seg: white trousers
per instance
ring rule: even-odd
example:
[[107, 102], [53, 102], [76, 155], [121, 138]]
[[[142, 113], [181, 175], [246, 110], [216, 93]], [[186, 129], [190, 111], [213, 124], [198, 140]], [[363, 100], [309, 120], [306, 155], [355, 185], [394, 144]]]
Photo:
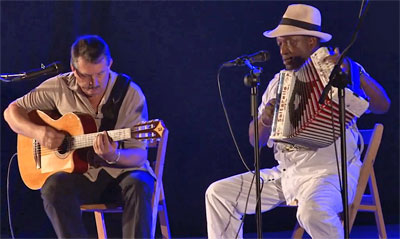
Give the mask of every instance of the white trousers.
[[[255, 182], [254, 180], [249, 199], [248, 196], [253, 177], [253, 173], [245, 173], [220, 180], [215, 182], [210, 185], [206, 192], [206, 208], [208, 239], [235, 239], [238, 232], [238, 238], [242, 238], [241, 219], [244, 213], [249, 214], [255, 214], [256, 200]], [[338, 213], [342, 212], [342, 202], [336, 174], [305, 181], [298, 199], [297, 219], [299, 223], [313, 239], [341, 238], [345, 237], [344, 236], [343, 228]], [[285, 201], [281, 183], [282, 178], [277, 180], [264, 181], [261, 196], [261, 210], [264, 212], [272, 209]], [[353, 179], [349, 178], [349, 198], [351, 202], [354, 197], [354, 192], [356, 187], [357, 179]], [[271, 171], [267, 169], [262, 171], [261, 176], [265, 179]], [[247, 209], [245, 208], [247, 199], [248, 199]]]

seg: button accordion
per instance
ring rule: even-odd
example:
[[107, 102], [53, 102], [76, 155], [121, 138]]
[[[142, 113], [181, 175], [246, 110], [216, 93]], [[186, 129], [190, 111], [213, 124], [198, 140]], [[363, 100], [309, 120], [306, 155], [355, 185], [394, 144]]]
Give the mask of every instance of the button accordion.
[[[282, 142], [312, 148], [322, 148], [331, 145], [339, 136], [340, 129], [339, 118], [338, 89], [332, 88], [323, 105], [318, 102], [324, 88], [328, 83], [330, 74], [335, 64], [323, 60], [329, 55], [329, 51], [326, 47], [322, 47], [315, 51], [310, 57], [297, 71], [293, 71], [281, 70], [279, 77], [279, 81], [277, 89], [276, 101], [270, 138], [276, 142]], [[345, 95], [346, 111], [345, 115], [346, 127], [350, 127], [367, 109], [369, 105], [367, 101], [354, 93], [349, 89], [345, 87]]]

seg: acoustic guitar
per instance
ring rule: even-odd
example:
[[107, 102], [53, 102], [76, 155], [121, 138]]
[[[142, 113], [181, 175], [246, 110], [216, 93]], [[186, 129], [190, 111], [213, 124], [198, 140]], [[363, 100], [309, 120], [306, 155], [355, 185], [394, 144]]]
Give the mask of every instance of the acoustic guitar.
[[[19, 170], [23, 181], [28, 188], [35, 190], [41, 188], [48, 177], [57, 172], [63, 171], [70, 173], [74, 172], [83, 173], [88, 170], [89, 164], [87, 155], [93, 144], [93, 141], [98, 134], [96, 125], [94, 120], [91, 116], [87, 114], [69, 113], [57, 118], [49, 112], [37, 111], [29, 112], [30, 119], [34, 122], [41, 125], [47, 125], [64, 132], [66, 136], [62, 144], [58, 149], [52, 150], [41, 146], [37, 140], [18, 134], [17, 149]], [[150, 141], [159, 140], [162, 136], [165, 128], [162, 120], [152, 120], [150, 121], [142, 122], [131, 128], [118, 129], [107, 131], [108, 135], [115, 141], [120, 141], [132, 138], [142, 141]]]

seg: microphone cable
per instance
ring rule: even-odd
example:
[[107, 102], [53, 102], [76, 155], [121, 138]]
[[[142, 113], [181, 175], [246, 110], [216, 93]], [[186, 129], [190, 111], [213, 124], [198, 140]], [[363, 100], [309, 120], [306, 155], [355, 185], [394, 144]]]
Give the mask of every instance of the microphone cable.
[[236, 138], [233, 131], [227, 111], [223, 98], [222, 93], [220, 82], [220, 75], [221, 71], [224, 67], [225, 66], [221, 65], [218, 70], [217, 75], [217, 82], [220, 99], [224, 113], [229, 130], [237, 152], [238, 153], [241, 160], [246, 169], [250, 172], [253, 173], [248, 166], [244, 159], [237, 143]]
[[333, 96], [332, 87], [329, 92], [331, 101], [330, 99], [329, 103], [330, 101], [329, 107], [330, 105], [331, 119], [331, 124], [333, 135], [332, 133], [334, 149], [335, 154], [337, 171], [338, 175], [340, 191], [342, 191], [342, 187], [341, 178], [342, 178], [341, 173], [339, 166], [339, 160], [337, 148], [336, 141], [336, 130], [335, 126], [333, 110], [334, 110], [333, 105]]
[[[254, 173], [253, 172], [253, 176], [249, 190], [246, 200], [245, 206], [244, 213], [241, 219], [241, 223], [238, 229], [236, 234], [235, 239], [237, 239], [240, 231], [244, 223], [244, 220], [246, 215], [248, 203], [250, 197], [251, 191], [256, 174]], [[261, 186], [260, 191], [261, 193], [264, 185], [264, 179], [260, 176], [261, 182]], [[261, 200], [261, 195], [260, 197], [257, 201], [256, 199], [256, 205], [258, 204], [258, 200]]]
[[12, 239], [15, 239], [14, 232], [12, 224], [11, 212], [10, 201], [9, 185], [10, 177], [11, 165], [13, 160], [17, 155], [17, 153], [14, 153], [10, 159], [8, 166], [7, 177], [7, 184], [6, 188], [7, 198], [7, 205], [8, 215], [9, 225], [11, 236]]
[[[225, 66], [221, 65], [218, 70], [217, 75], [217, 82], [220, 99], [221, 103], [224, 113], [229, 130], [233, 141], [237, 152], [243, 164], [247, 170], [249, 172], [254, 175], [253, 176], [247, 196], [245, 205], [245, 209], [243, 215], [241, 219], [241, 222], [236, 234], [235, 239], [237, 239], [240, 231], [243, 225], [247, 210], [249, 198], [250, 198], [251, 191], [256, 174], [250, 169], [245, 161], [243, 156], [238, 145], [232, 128], [227, 110], [223, 99], [221, 87], [220, 82], [220, 75], [221, 71], [224, 67]], [[260, 175], [261, 185], [260, 191], [261, 193], [264, 185], [264, 180]], [[261, 195], [256, 201], [256, 205], [258, 204], [258, 200], [261, 200]], [[227, 229], [230, 222], [230, 220], [228, 224], [226, 227]], [[261, 148], [259, 148], [260, 153], [261, 152]]]

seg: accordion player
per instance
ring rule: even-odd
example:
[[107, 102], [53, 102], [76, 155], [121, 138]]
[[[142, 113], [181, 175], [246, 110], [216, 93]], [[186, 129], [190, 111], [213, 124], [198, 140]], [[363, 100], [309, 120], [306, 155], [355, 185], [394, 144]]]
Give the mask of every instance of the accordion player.
[[[303, 146], [309, 148], [322, 148], [331, 145], [339, 136], [340, 129], [339, 118], [338, 89], [333, 87], [325, 100], [324, 104], [319, 104], [318, 101], [324, 88], [328, 83], [330, 74], [335, 64], [322, 60], [329, 55], [329, 49], [325, 47], [321, 47], [310, 56], [310, 57], [298, 70], [294, 71], [282, 70], [279, 75], [279, 81], [276, 96], [276, 101], [273, 120], [272, 123], [270, 139], [276, 142], [283, 142], [295, 145]], [[346, 127], [350, 126], [367, 110], [369, 105], [368, 101], [357, 94], [348, 88], [345, 88], [345, 94], [346, 110], [345, 115]]]

